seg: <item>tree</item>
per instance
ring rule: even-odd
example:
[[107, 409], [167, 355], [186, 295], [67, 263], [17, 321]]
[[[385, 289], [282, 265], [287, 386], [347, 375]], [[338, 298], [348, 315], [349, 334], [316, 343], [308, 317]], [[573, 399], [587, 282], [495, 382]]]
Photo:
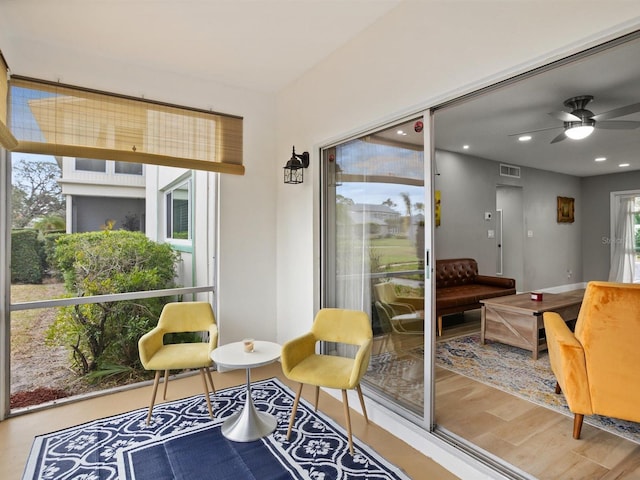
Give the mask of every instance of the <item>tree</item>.
[[[65, 281], [65, 288], [70, 295], [76, 297], [165, 289], [174, 287], [175, 268], [177, 253], [167, 244], [157, 244], [138, 232], [104, 230], [104, 231], [70, 234], [59, 237], [55, 249], [54, 257]], [[137, 346], [138, 339], [155, 325], [167, 298], [151, 298], [135, 300], [80, 305], [62, 308], [47, 335], [50, 344], [65, 345], [71, 349], [74, 365], [83, 375], [98, 370], [113, 370], [113, 365], [126, 369], [141, 369]]]
[[14, 166], [14, 183], [12, 193], [13, 210], [12, 215], [12, 228], [24, 228], [37, 219], [48, 216], [54, 216], [65, 217], [65, 203], [61, 192], [61, 188], [57, 181], [61, 175], [60, 168], [57, 163], [45, 160], [39, 160], [33, 161], [22, 159]]
[[383, 202], [382, 201], [382, 205], [385, 205], [393, 209], [393, 208], [397, 206], [389, 197], [388, 199]]
[[412, 214], [412, 206], [411, 199], [408, 193], [400, 193], [400, 197], [401, 196], [405, 204], [406, 213], [406, 217], [404, 220], [404, 234], [407, 234], [409, 229], [409, 224], [411, 220]]

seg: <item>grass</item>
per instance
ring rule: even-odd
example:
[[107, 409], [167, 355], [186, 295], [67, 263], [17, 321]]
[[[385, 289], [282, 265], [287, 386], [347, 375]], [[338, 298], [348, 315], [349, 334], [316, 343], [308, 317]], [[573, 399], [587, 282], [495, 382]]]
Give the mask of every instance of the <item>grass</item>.
[[[51, 309], [17, 310], [11, 314], [11, 340], [12, 354], [21, 355], [27, 354], [33, 347], [34, 341], [42, 341], [46, 330], [55, 318], [56, 312], [54, 308]], [[37, 285], [16, 284], [11, 286], [11, 303], [13, 304], [48, 299], [61, 298], [64, 294], [64, 287], [62, 283], [46, 283]]]

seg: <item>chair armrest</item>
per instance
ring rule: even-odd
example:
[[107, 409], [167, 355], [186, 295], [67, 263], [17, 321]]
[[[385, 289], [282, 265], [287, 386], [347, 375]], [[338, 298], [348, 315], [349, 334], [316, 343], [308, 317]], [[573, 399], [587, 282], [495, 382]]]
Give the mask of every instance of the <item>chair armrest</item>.
[[281, 351], [281, 361], [283, 372], [286, 376], [297, 365], [306, 358], [314, 354], [315, 354], [316, 336], [310, 332], [302, 336], [292, 339], [284, 344]]
[[370, 339], [359, 347], [354, 360], [354, 367], [350, 377], [348, 389], [355, 388], [359, 383], [361, 379], [367, 371], [369, 363], [373, 340]]
[[210, 351], [213, 351], [218, 345], [218, 326], [215, 324], [211, 324], [208, 330], [209, 334], [209, 347]]
[[476, 275], [475, 278], [476, 283], [493, 286], [505, 288], [515, 288], [515, 279], [510, 278], [490, 276], [484, 275]]
[[415, 309], [412, 305], [407, 303], [391, 302], [391, 303], [386, 304], [390, 306], [393, 312], [394, 316], [398, 315], [405, 314], [415, 313]]
[[593, 414], [588, 381], [584, 349], [558, 313], [552, 312], [544, 312], [543, 317], [551, 366], [553, 372], [565, 396], [571, 412], [586, 415]]
[[406, 304], [410, 305], [414, 310], [424, 310], [424, 297], [412, 297], [402, 296], [400, 297], [396, 297], [396, 301], [399, 303]]
[[140, 338], [138, 344], [139, 354], [142, 365], [146, 368], [146, 365], [153, 356], [163, 345], [163, 338], [165, 333], [165, 330], [159, 327], [155, 327]]

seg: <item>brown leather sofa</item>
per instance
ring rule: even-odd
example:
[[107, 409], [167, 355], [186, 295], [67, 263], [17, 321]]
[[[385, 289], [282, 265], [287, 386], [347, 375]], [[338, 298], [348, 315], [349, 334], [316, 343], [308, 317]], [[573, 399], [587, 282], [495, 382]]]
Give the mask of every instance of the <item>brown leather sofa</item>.
[[442, 335], [442, 317], [448, 315], [476, 309], [481, 307], [480, 300], [495, 297], [516, 294], [515, 279], [495, 276], [479, 275], [477, 262], [470, 258], [458, 258], [456, 259], [441, 259], [436, 261], [434, 277], [436, 285], [436, 313], [438, 321], [438, 335]]

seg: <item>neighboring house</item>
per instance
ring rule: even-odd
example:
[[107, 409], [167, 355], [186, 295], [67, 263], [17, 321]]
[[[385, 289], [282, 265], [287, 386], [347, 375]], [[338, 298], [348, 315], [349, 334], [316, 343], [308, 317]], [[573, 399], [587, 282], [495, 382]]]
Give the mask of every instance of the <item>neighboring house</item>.
[[[178, 283], [182, 286], [189, 286], [211, 284], [213, 278], [210, 272], [209, 252], [212, 217], [208, 217], [207, 209], [200, 209], [196, 219], [194, 206], [197, 192], [198, 204], [204, 205], [211, 201], [209, 176], [214, 175], [205, 172], [124, 162], [94, 159], [63, 157], [58, 159], [62, 172], [59, 182], [66, 200], [66, 217], [67, 233], [94, 231], [109, 228], [143, 232], [153, 241], [170, 243], [180, 254], [181, 259], [177, 267]], [[201, 244], [196, 249], [196, 240]], [[203, 185], [197, 190], [196, 185]]]
[[57, 159], [63, 173], [59, 181], [66, 203], [66, 217], [67, 233], [83, 232], [99, 230], [111, 223], [113, 229], [122, 229], [145, 232], [145, 203], [146, 190], [144, 168], [141, 164], [82, 158], [63, 157]]
[[352, 229], [357, 232], [362, 230], [363, 225], [367, 225], [370, 238], [382, 238], [400, 233], [401, 221], [401, 214], [386, 205], [364, 204], [355, 204], [349, 206], [349, 218], [352, 224]]

